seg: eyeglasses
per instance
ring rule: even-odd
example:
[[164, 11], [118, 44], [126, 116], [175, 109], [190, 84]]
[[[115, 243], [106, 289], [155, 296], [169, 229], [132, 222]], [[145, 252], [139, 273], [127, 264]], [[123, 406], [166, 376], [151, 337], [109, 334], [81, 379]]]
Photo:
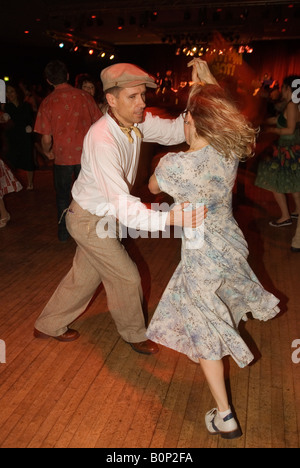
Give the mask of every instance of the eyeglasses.
[[188, 112], [187, 108], [186, 110], [184, 110], [181, 114], [184, 120], [186, 119]]
[[181, 114], [183, 118], [184, 122], [185, 125], [189, 125], [189, 123], [186, 119], [187, 115], [189, 111], [187, 110], [186, 110], [181, 113]]

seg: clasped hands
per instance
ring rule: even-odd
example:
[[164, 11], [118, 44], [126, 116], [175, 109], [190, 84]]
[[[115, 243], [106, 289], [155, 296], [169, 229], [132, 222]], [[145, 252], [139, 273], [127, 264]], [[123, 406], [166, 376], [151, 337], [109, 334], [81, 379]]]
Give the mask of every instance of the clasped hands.
[[207, 62], [199, 58], [192, 58], [194, 59], [190, 61], [187, 66], [189, 67], [193, 67], [192, 72], [192, 80], [194, 83], [213, 84], [218, 85], [218, 83], [214, 77], [211, 73], [208, 66]]
[[168, 225], [174, 225], [183, 227], [187, 228], [191, 228], [195, 229], [201, 225], [206, 217], [208, 211], [206, 206], [201, 206], [195, 209], [190, 211], [186, 211], [185, 208], [188, 208], [190, 204], [189, 202], [185, 202], [178, 205], [175, 205], [171, 211], [169, 212], [168, 217], [166, 223]]

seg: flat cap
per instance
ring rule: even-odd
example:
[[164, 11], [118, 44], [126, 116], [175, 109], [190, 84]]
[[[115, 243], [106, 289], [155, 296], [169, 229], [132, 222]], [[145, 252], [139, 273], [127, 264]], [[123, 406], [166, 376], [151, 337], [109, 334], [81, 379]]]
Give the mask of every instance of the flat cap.
[[103, 92], [113, 87], [128, 88], [144, 84], [148, 87], [154, 88], [158, 87], [156, 86], [155, 79], [142, 69], [132, 64], [128, 63], [120, 63], [109, 66], [102, 71], [100, 76], [102, 81], [103, 87]]

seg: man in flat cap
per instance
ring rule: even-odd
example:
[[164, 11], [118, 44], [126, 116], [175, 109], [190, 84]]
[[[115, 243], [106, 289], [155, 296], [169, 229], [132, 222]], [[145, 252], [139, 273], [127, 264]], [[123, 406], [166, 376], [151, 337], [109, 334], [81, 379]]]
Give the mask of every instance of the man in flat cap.
[[[158, 345], [147, 339], [143, 309], [143, 295], [139, 272], [119, 239], [118, 233], [118, 223], [133, 229], [145, 231], [164, 231], [168, 225], [176, 225], [194, 228], [202, 223], [205, 216], [203, 209], [183, 213], [184, 205], [175, 206], [171, 211], [165, 212], [149, 210], [138, 198], [132, 196], [130, 192], [136, 177], [142, 140], [167, 145], [174, 145], [184, 142], [183, 116], [173, 120], [161, 119], [145, 112], [145, 101], [146, 87], [156, 88], [155, 80], [148, 73], [132, 64], [119, 63], [102, 70], [101, 77], [109, 108], [106, 114], [91, 127], [84, 140], [81, 162], [81, 171], [72, 189], [73, 201], [66, 216], [67, 229], [78, 244], [72, 268], [60, 284], [36, 322], [34, 333], [37, 338], [47, 338], [51, 336], [61, 341], [73, 341], [79, 337], [79, 333], [67, 327], [85, 310], [101, 282], [105, 288], [109, 309], [120, 335], [136, 351], [143, 354], [155, 354], [158, 350]], [[210, 77], [206, 62], [202, 75]], [[203, 66], [197, 62], [197, 68]]]

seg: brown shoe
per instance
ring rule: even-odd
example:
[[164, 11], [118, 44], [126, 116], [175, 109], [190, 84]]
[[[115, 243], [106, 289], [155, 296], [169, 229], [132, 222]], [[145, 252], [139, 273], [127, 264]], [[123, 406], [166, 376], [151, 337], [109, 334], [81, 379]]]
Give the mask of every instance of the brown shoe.
[[159, 349], [156, 343], [155, 343], [150, 340], [148, 340], [138, 343], [128, 343], [132, 348], [132, 349], [138, 353], [143, 354], [149, 355], [158, 353]]
[[69, 329], [63, 334], [59, 336], [52, 336], [45, 334], [34, 328], [34, 336], [35, 338], [44, 339], [53, 338], [59, 341], [64, 342], [71, 342], [77, 340], [80, 336], [79, 332], [75, 330]]

